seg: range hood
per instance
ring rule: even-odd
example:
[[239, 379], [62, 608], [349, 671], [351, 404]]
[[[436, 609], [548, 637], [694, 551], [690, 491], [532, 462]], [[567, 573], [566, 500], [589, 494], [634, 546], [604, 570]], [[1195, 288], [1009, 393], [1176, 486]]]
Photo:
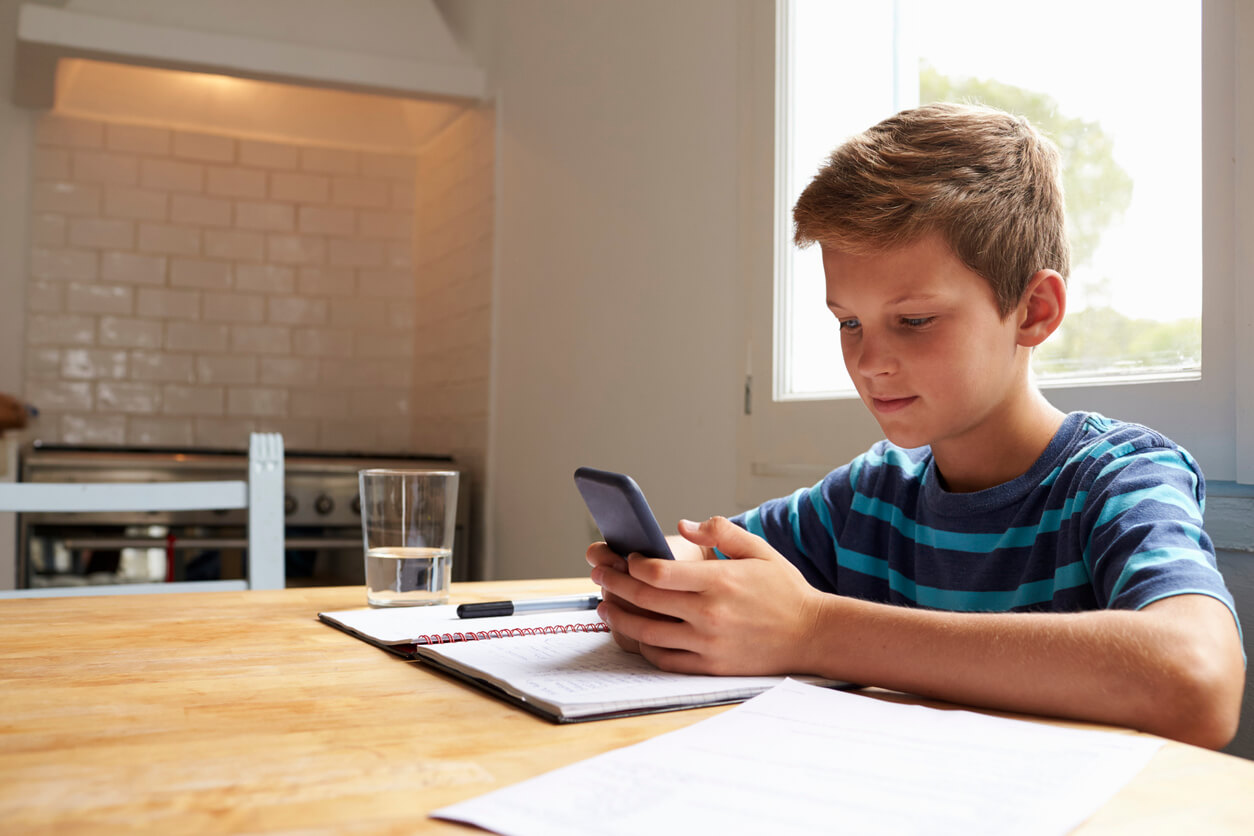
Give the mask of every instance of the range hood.
[[47, 109], [54, 105], [57, 69], [61, 58], [77, 58], [424, 100], [475, 101], [486, 96], [486, 73], [461, 49], [434, 0], [215, 0], [70, 0], [61, 7], [24, 3], [19, 10], [15, 103], [23, 107]]

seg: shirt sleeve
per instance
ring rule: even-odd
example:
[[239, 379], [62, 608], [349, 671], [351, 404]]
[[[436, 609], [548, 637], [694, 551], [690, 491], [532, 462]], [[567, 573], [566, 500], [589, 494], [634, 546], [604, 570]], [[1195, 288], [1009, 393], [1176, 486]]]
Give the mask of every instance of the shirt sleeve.
[[1139, 609], [1164, 598], [1182, 594], [1204, 594], [1222, 601], [1236, 616], [1234, 601], [1217, 567], [1213, 543], [1203, 528], [1204, 480], [1194, 460], [1183, 449], [1167, 447], [1145, 447], [1125, 450], [1099, 460], [1084, 506], [1083, 522], [1087, 537], [1084, 556], [1100, 604], [1108, 608]]

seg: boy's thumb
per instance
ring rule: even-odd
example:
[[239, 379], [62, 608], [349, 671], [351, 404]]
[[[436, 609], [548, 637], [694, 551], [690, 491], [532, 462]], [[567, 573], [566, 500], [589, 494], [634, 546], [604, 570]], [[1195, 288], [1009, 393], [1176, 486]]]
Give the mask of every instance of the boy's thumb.
[[738, 557], [747, 556], [758, 540], [754, 535], [722, 516], [714, 516], [700, 523], [684, 519], [679, 522], [679, 533], [689, 541], [699, 546], [716, 548], [728, 557]]

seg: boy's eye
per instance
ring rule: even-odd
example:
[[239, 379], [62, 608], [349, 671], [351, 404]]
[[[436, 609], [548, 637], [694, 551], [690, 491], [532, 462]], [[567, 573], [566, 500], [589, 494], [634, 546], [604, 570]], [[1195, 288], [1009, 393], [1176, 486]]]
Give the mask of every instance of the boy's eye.
[[857, 330], [860, 326], [860, 321], [854, 318], [839, 319], [839, 327], [840, 331], [844, 332]]
[[908, 328], [921, 328], [926, 326], [935, 320], [935, 316], [928, 316], [926, 317], [901, 317], [900, 323]]

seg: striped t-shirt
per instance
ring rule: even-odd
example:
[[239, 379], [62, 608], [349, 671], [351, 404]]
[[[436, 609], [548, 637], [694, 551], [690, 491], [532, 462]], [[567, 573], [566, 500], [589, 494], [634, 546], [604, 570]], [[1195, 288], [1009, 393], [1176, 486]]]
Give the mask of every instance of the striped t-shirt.
[[1236, 609], [1216, 565], [1213, 546], [1203, 529], [1204, 479], [1192, 456], [1156, 431], [1091, 413], [1071, 413], [1032, 469], [1010, 482], [979, 492], [953, 493], [941, 486], [930, 448], [904, 449], [883, 441], [813, 486], [741, 514], [733, 520], [766, 540], [795, 564], [813, 586], [825, 591], [873, 601], [954, 611], [1075, 611], [1107, 608], [1138, 609], [1163, 598], [1188, 592], [1209, 595]]

